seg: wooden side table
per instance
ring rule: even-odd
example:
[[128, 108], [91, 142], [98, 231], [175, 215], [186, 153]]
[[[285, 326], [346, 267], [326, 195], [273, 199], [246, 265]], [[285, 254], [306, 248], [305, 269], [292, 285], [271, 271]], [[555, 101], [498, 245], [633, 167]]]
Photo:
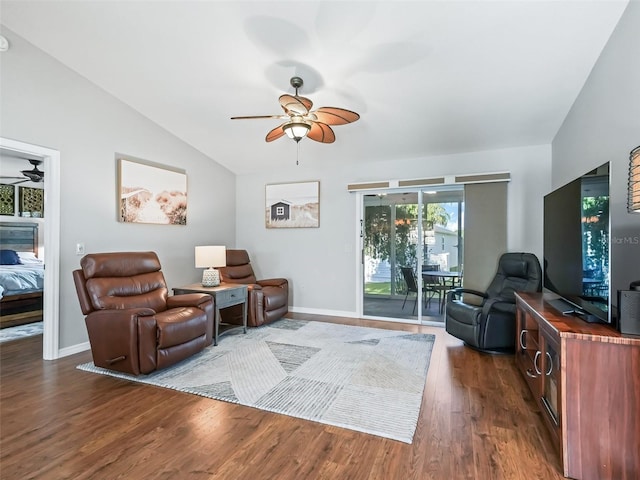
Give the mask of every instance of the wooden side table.
[[[206, 293], [213, 297], [215, 307], [214, 322], [214, 345], [218, 345], [218, 337], [230, 330], [237, 328], [243, 328], [245, 334], [247, 331], [247, 309], [248, 287], [242, 284], [222, 283], [218, 286], [214, 287], [205, 287], [198, 283], [194, 284], [173, 288], [174, 295], [193, 293]], [[239, 304], [243, 305], [243, 326], [227, 324], [222, 324], [219, 310]]]

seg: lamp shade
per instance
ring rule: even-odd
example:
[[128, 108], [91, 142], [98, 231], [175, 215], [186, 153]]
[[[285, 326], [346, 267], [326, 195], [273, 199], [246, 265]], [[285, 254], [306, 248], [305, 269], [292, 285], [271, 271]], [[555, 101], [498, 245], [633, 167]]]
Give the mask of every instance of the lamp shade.
[[226, 250], [225, 246], [195, 246], [195, 268], [202, 268], [221, 267], [226, 266]]
[[294, 121], [287, 124], [282, 127], [285, 132], [289, 138], [293, 139], [297, 142], [301, 139], [306, 136], [310, 129], [310, 125], [301, 121], [298, 122]]
[[628, 213], [640, 213], [640, 145], [630, 152], [629, 178], [628, 183]]

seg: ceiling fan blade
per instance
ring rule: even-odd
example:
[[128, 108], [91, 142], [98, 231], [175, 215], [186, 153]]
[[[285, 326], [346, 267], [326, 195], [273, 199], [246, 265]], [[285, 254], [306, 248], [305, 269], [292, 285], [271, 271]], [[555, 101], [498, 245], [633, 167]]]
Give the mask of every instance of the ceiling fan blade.
[[28, 174], [28, 180], [35, 183], [39, 183], [44, 181], [44, 177], [42, 176], [29, 176]]
[[335, 135], [332, 129], [326, 124], [313, 121], [315, 122], [311, 122], [311, 128], [308, 133], [307, 137], [313, 140], [323, 143], [333, 143], [335, 140]]
[[0, 176], [1, 182], [4, 183], [4, 180], [17, 180], [19, 181], [9, 182], [5, 183], [8, 185], [15, 185], [26, 182], [30, 181], [30, 179], [29, 178], [25, 178], [25, 176], [18, 177], [12, 176]]
[[358, 113], [345, 109], [333, 107], [322, 107], [311, 113], [311, 114], [316, 116], [317, 120], [322, 123], [329, 125], [343, 125], [357, 121], [361, 117]]
[[284, 94], [279, 97], [279, 101], [283, 109], [287, 114], [304, 115], [308, 114], [313, 105], [312, 101], [304, 97], [288, 95], [289, 94]]
[[6, 183], [6, 185], [15, 185], [26, 182], [31, 181], [27, 178], [21, 177], [1, 177], [4, 179], [19, 179], [19, 181], [14, 182]]
[[284, 119], [289, 117], [282, 115], [257, 115], [255, 116], [241, 116], [231, 117], [232, 120], [243, 119], [273, 119], [271, 118]]
[[285, 133], [282, 127], [285, 124], [282, 124], [277, 127], [273, 129], [267, 134], [266, 139], [265, 137], [266, 142], [270, 142], [275, 140], [285, 135]]

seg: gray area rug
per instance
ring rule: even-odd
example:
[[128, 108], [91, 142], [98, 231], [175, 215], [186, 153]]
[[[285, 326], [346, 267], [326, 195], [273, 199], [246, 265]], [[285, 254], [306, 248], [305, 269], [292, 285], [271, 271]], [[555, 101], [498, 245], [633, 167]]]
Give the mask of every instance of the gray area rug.
[[0, 343], [43, 334], [43, 321], [28, 324], [0, 329]]
[[133, 376], [96, 367], [91, 363], [79, 365], [78, 369], [172, 389], [384, 437], [408, 443], [412, 442], [418, 419], [426, 377], [435, 336], [319, 322], [283, 319], [269, 325], [249, 329], [245, 335], [241, 329], [225, 334], [218, 344], [172, 367], [147, 375]]

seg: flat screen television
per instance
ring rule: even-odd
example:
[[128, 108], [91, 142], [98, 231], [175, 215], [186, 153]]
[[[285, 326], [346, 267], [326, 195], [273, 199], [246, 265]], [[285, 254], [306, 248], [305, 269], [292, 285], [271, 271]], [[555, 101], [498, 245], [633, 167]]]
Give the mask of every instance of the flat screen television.
[[544, 288], [555, 293], [562, 298], [549, 302], [557, 309], [566, 314], [574, 314], [587, 321], [594, 322], [612, 323], [610, 285], [610, 267], [609, 172], [609, 164], [607, 163], [556, 189], [544, 197], [543, 284]]

